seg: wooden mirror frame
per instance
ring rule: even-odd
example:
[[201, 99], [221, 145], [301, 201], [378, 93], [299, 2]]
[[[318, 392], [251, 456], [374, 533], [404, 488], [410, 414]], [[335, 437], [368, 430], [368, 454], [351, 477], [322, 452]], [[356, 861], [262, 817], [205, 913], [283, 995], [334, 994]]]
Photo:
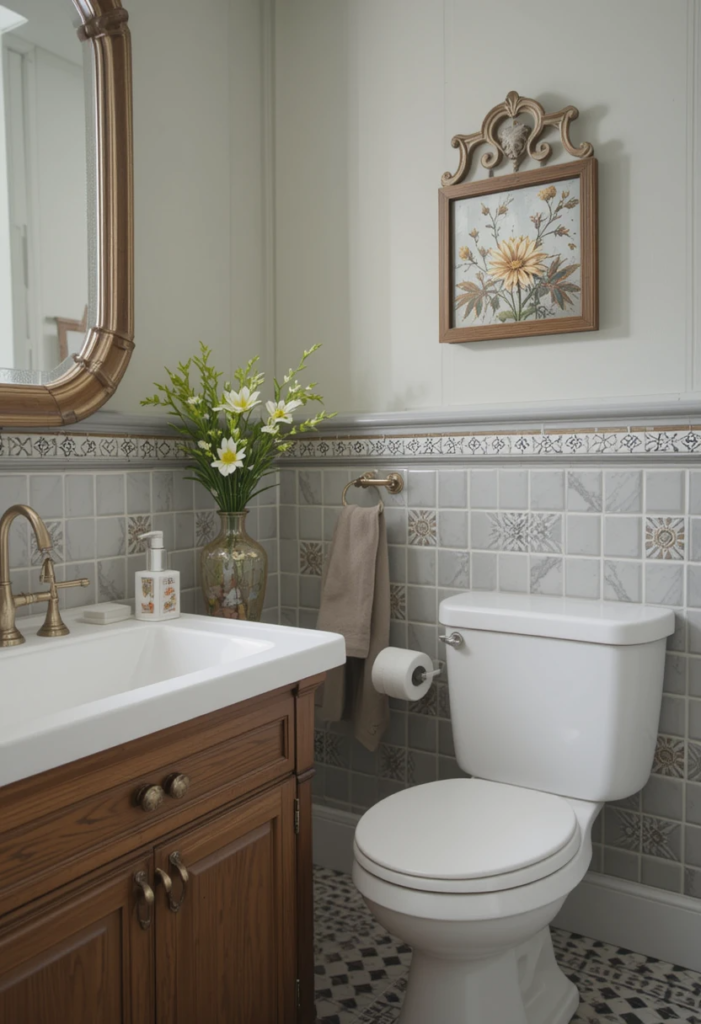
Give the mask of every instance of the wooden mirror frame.
[[49, 427], [75, 423], [94, 413], [112, 396], [125, 372], [133, 350], [133, 193], [131, 44], [127, 12], [118, 0], [72, 0], [82, 23], [78, 31], [80, 40], [92, 46], [94, 65], [95, 196], [92, 201], [96, 212], [95, 237], [96, 256], [93, 324], [89, 319], [84, 345], [73, 366], [49, 385], [0, 383], [0, 427]]

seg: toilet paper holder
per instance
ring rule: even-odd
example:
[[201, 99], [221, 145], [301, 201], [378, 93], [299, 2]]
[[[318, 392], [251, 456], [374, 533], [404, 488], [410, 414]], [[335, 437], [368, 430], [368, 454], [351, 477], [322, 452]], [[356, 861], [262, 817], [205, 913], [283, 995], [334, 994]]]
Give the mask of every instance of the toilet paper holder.
[[433, 662], [439, 666], [431, 671], [426, 671], [419, 667], [415, 669], [412, 675], [412, 682], [414, 686], [418, 687], [427, 681], [433, 681], [436, 677], [440, 675], [445, 665], [445, 663], [441, 661], [437, 661]]

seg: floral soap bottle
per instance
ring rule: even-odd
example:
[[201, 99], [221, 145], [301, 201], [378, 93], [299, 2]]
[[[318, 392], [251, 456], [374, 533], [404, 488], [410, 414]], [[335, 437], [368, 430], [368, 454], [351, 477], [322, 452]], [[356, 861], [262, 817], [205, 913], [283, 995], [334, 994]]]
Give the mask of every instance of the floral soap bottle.
[[147, 570], [135, 572], [135, 614], [137, 619], [143, 620], [160, 621], [178, 617], [180, 613], [180, 572], [166, 569], [163, 531], [152, 531], [140, 535], [139, 539], [146, 543], [147, 551]]

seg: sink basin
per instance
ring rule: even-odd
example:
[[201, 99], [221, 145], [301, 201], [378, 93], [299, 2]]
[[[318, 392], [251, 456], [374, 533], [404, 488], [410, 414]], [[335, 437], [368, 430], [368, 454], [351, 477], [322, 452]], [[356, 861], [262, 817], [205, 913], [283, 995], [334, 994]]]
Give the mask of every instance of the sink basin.
[[143, 623], [132, 619], [109, 626], [97, 626], [82, 621], [78, 610], [63, 614], [72, 634], [64, 638], [41, 638], [34, 635], [44, 618], [22, 619], [20, 626], [28, 641], [23, 646], [0, 650], [0, 786], [264, 693], [344, 663], [345, 643], [339, 635], [309, 630], [188, 615], [168, 623]]

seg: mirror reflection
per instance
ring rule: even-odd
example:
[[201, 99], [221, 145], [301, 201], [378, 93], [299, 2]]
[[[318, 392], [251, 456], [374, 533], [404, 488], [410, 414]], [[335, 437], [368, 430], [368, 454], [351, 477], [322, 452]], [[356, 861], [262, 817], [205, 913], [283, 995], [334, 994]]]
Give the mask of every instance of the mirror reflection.
[[83, 63], [90, 51], [78, 39], [75, 26], [76, 12], [71, 0], [8, 0], [0, 6], [1, 95], [0, 100], [0, 378], [21, 383], [46, 383], [60, 375], [63, 363], [71, 364], [83, 345], [88, 299], [88, 240], [86, 138], [86, 79]]

